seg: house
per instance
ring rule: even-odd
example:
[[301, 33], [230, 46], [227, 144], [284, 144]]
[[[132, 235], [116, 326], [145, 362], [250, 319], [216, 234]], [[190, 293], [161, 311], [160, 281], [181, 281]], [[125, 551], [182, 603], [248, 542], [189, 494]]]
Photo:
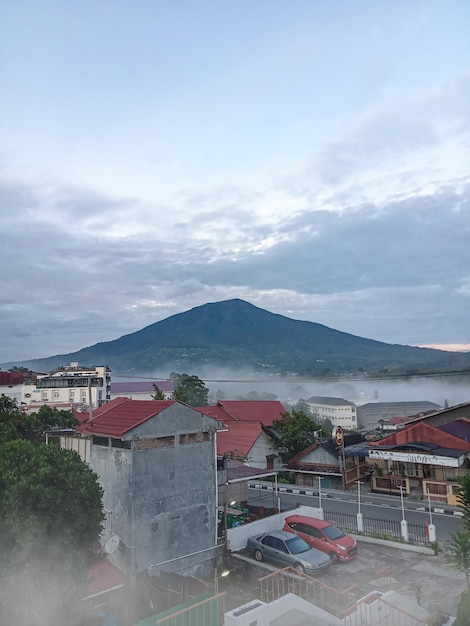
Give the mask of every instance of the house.
[[103, 503], [107, 517], [102, 539], [110, 561], [129, 577], [146, 571], [151, 574], [180, 571], [199, 566], [213, 557], [217, 539], [216, 431], [221, 426], [218, 422], [191, 407], [176, 401], [150, 401], [116, 398], [95, 411], [93, 418], [80, 425], [74, 434], [64, 434], [61, 438], [61, 446], [78, 450], [96, 473], [103, 490]]
[[[369, 468], [362, 457], [354, 460], [343, 455], [343, 447], [337, 447], [332, 439], [324, 442], [313, 444], [289, 461], [286, 465], [286, 469], [294, 471], [296, 485], [319, 487], [319, 479], [321, 479], [321, 489], [348, 489], [353, 486], [357, 480], [361, 480]], [[365, 440], [360, 434], [344, 435], [344, 447], [359, 444]]]
[[96, 366], [79, 366], [78, 362], [73, 362], [68, 366], [62, 366], [45, 375], [37, 375], [37, 379], [26, 380], [23, 385], [21, 402], [23, 406], [39, 407], [45, 404], [62, 404], [91, 406], [93, 408], [97, 408], [110, 400], [110, 391], [111, 379], [110, 370], [106, 365]]
[[321, 420], [329, 419], [334, 426], [340, 426], [344, 429], [357, 429], [357, 425], [356, 408], [353, 402], [337, 397], [313, 396], [306, 400], [306, 401], [313, 415], [318, 417]]
[[443, 501], [455, 506], [459, 477], [469, 473], [470, 467], [468, 456], [470, 449], [470, 420], [463, 418], [438, 426], [433, 426], [422, 418], [410, 423], [404, 428], [369, 444], [350, 445], [345, 447], [346, 456], [366, 457], [371, 472], [371, 489], [376, 492], [399, 493], [403, 490], [404, 495], [413, 495], [419, 499], [424, 498]]
[[171, 380], [157, 380], [153, 381], [138, 381], [116, 382], [111, 382], [110, 400], [119, 397], [127, 397], [136, 400], [154, 400], [155, 390], [154, 386], [157, 386], [163, 394], [165, 400], [170, 400], [174, 398], [174, 387]]
[[274, 420], [279, 419], [285, 410], [282, 404], [277, 401], [219, 401], [215, 406], [204, 406], [197, 409], [206, 415], [222, 423], [225, 427], [217, 435], [217, 454], [239, 460], [248, 466], [261, 469], [273, 470], [280, 469], [282, 463], [275, 447], [273, 439], [268, 430]]

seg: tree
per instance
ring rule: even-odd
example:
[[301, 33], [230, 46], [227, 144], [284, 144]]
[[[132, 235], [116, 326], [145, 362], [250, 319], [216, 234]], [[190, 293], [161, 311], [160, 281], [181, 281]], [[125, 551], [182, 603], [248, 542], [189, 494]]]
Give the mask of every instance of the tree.
[[445, 545], [445, 557], [448, 564], [455, 569], [462, 571], [465, 573], [468, 588], [470, 589], [470, 533], [467, 531], [459, 531], [456, 533], [451, 535], [449, 540]]
[[87, 572], [95, 557], [91, 548], [99, 539], [104, 518], [102, 508], [102, 492], [95, 473], [80, 458], [76, 452], [34, 442], [18, 440], [0, 445], [0, 553], [3, 557], [0, 572], [0, 620], [1, 624], [61, 625], [69, 623], [82, 598], [87, 595]]
[[465, 530], [470, 531], [470, 475], [465, 475], [458, 478], [459, 483], [456, 497], [459, 505], [462, 509], [463, 515], [462, 519]]
[[161, 389], [159, 388], [157, 384], [154, 383], [153, 386], [154, 391], [154, 395], [152, 397], [153, 400], [165, 400], [165, 396]]
[[15, 373], [13, 372], [25, 373], [29, 373], [30, 370], [26, 367], [20, 366], [14, 366], [8, 370], [10, 372]]
[[273, 421], [272, 426], [276, 439], [274, 445], [279, 452], [282, 460], [285, 463], [310, 446], [316, 439], [316, 435], [324, 435], [322, 426], [318, 424], [302, 411], [296, 411], [294, 408], [290, 413], [286, 412], [282, 414], [280, 419]]
[[185, 403], [191, 406], [204, 406], [208, 404], [208, 394], [209, 390], [201, 379], [194, 375], [183, 374], [173, 372], [170, 377], [174, 386], [174, 393], [175, 399]]
[[61, 410], [45, 405], [41, 406], [38, 411], [29, 413], [22, 411], [14, 400], [2, 395], [0, 398], [0, 444], [9, 441], [17, 439], [24, 439], [32, 441], [44, 441], [44, 432], [54, 429], [66, 429], [75, 427], [78, 422], [71, 411], [65, 410]]

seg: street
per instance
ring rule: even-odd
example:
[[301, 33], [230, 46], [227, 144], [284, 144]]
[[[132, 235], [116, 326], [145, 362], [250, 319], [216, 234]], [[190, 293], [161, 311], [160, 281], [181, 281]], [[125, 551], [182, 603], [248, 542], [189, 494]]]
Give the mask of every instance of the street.
[[[321, 494], [321, 507], [325, 510], [324, 519], [334, 518], [334, 512], [353, 514], [358, 514], [359, 505], [364, 519], [369, 518], [400, 521], [404, 518], [409, 523], [424, 525], [426, 522], [435, 524], [437, 541], [441, 544], [446, 542], [452, 534], [458, 531], [460, 527], [460, 517], [454, 514], [452, 508], [440, 503], [432, 503], [430, 509], [427, 502], [408, 501], [404, 497], [403, 506], [399, 496], [375, 494], [367, 491], [360, 494], [360, 504], [358, 493], [354, 491], [348, 492], [330, 490]], [[299, 501], [306, 506], [320, 507], [320, 499], [318, 494], [313, 495], [288, 493], [279, 490], [278, 495], [281, 511], [294, 509]], [[249, 504], [258, 506], [262, 505], [269, 508], [278, 506], [275, 491], [250, 487], [249, 492]], [[301, 488], [300, 490], [310, 492], [313, 488]], [[289, 485], [289, 488], [300, 489], [294, 485]], [[273, 483], [262, 483], [271, 487]], [[440, 512], [445, 510], [449, 512]]]

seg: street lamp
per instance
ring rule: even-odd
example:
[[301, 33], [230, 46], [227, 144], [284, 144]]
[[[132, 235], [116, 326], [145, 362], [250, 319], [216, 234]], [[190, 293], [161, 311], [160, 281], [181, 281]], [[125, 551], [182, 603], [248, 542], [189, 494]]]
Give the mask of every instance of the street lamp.
[[363, 482], [358, 480], [354, 482], [358, 485], [358, 505], [357, 522], [358, 530], [359, 532], [363, 532], [364, 528], [363, 523], [363, 517], [361, 512], [360, 487]]
[[401, 530], [401, 535], [404, 541], [408, 542], [408, 524], [405, 518], [404, 505], [404, 501], [403, 490], [406, 488], [402, 485], [398, 485], [399, 490], [400, 488], [401, 504], [402, 513]]
[[428, 504], [430, 521], [430, 525], [432, 525], [433, 524], [432, 515], [431, 505], [430, 492], [428, 487], [427, 491], [428, 499]]
[[402, 520], [405, 520], [404, 505], [404, 501], [403, 490], [406, 488], [402, 485], [399, 485], [401, 500], [402, 518]]
[[[319, 499], [319, 509], [322, 510], [322, 501], [321, 482], [323, 478], [324, 477], [319, 476], [317, 476], [319, 485], [318, 487]], [[320, 516], [323, 518], [323, 515]]]
[[218, 583], [219, 579], [224, 578], [229, 575], [230, 571], [231, 570], [224, 570], [219, 576], [217, 573], [217, 568], [216, 566], [215, 573], [215, 581], [214, 583], [215, 595], [218, 595]]

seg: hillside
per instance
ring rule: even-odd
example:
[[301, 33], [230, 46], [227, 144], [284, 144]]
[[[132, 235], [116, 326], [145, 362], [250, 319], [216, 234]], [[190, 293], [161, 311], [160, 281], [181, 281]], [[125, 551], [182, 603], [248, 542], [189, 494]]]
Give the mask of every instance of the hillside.
[[209, 303], [170, 317], [115, 340], [96, 344], [73, 353], [16, 363], [38, 371], [48, 371], [57, 366], [77, 361], [81, 364], [108, 364], [115, 373], [143, 374], [158, 371], [180, 371], [196, 373], [208, 366], [234, 369], [249, 368], [267, 374], [297, 374], [309, 376], [362, 371], [404, 374], [470, 369], [470, 354], [454, 353], [385, 343], [355, 336], [316, 323], [291, 319], [262, 309], [242, 300], [235, 299], [214, 303]]

